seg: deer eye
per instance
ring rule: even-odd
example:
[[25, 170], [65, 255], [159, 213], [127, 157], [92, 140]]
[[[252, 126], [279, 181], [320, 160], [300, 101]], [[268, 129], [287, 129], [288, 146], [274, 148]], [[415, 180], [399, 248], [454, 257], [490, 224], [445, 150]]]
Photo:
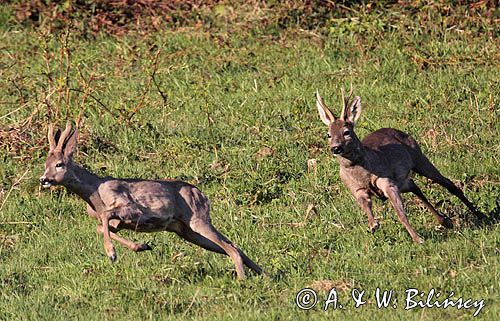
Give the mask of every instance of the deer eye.
[[345, 136], [349, 136], [350, 135], [350, 131], [348, 130], [347, 130], [343, 132], [344, 137]]
[[60, 168], [64, 167], [64, 163], [62, 162], [60, 162], [55, 165], [56, 168]]

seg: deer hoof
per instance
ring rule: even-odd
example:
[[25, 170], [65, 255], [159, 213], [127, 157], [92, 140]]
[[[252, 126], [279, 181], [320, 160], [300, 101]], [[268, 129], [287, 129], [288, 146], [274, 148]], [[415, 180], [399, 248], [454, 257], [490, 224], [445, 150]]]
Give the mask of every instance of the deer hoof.
[[371, 233], [373, 233], [380, 228], [380, 225], [378, 220], [374, 220], [374, 221], [369, 223], [369, 228]]
[[448, 217], [444, 217], [443, 222], [441, 224], [443, 227], [451, 229], [452, 227], [453, 229], [453, 224], [452, 220]]
[[424, 239], [417, 235], [414, 237], [413, 238], [414, 243], [421, 244], [425, 243], [424, 242]]
[[136, 251], [138, 252], [143, 251], [153, 250], [152, 249], [148, 244], [139, 244]]
[[476, 209], [473, 212], [473, 213], [477, 218], [478, 219], [482, 221], [484, 221], [488, 218], [485, 214], [480, 211]]
[[110, 261], [113, 263], [116, 261], [117, 257], [115, 253], [113, 253], [113, 254], [109, 256]]

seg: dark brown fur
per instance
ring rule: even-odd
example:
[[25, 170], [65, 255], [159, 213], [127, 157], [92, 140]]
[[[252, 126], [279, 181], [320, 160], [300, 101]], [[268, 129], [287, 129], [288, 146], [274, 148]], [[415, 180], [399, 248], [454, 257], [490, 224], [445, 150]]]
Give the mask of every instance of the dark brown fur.
[[411, 173], [416, 172], [447, 188], [449, 192], [456, 196], [472, 211], [479, 217], [484, 217], [465, 196], [462, 191], [447, 178], [443, 176], [421, 151], [416, 141], [406, 133], [390, 128], [383, 128], [369, 134], [361, 142], [354, 132], [354, 126], [361, 113], [361, 101], [360, 97], [355, 97], [350, 107], [348, 106], [350, 95], [347, 99], [343, 99], [343, 110], [340, 118], [336, 118], [323, 103], [321, 97], [317, 93], [317, 106], [321, 119], [328, 127], [330, 148], [340, 163], [340, 178], [356, 199], [359, 205], [367, 215], [369, 227], [373, 233], [379, 226], [378, 220], [373, 217], [371, 196], [375, 195], [383, 199], [389, 199], [397, 214], [399, 219], [415, 242], [422, 244], [423, 240], [414, 230], [409, 223], [403, 208], [401, 193], [411, 192], [417, 196], [435, 217], [441, 225], [449, 228], [453, 227], [451, 219], [438, 213], [411, 178]]

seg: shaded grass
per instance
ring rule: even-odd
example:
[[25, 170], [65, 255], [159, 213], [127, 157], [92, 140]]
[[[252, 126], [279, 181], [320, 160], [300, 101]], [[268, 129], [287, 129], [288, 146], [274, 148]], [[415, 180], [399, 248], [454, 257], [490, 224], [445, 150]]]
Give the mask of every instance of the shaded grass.
[[[120, 319], [299, 319], [418, 319], [471, 318], [471, 310], [416, 309], [407, 312], [401, 302], [396, 309], [376, 309], [373, 294], [377, 287], [402, 292], [406, 289], [453, 291], [462, 297], [487, 300], [479, 318], [490, 320], [499, 313], [498, 224], [478, 228], [470, 223], [465, 207], [439, 187], [419, 178], [419, 185], [441, 212], [454, 218], [457, 228], [443, 232], [421, 205], [408, 195], [406, 203], [412, 225], [427, 239], [423, 246], [414, 245], [388, 205], [375, 201], [375, 210], [384, 225], [375, 235], [367, 233], [365, 217], [340, 182], [337, 162], [326, 152], [326, 133], [315, 111], [313, 94], [318, 88], [329, 106], [339, 106], [339, 88], [352, 82], [357, 94], [362, 97], [364, 110], [357, 132], [361, 137], [380, 127], [395, 127], [411, 133], [441, 171], [463, 187], [467, 195], [485, 212], [498, 215], [500, 130], [498, 120], [498, 42], [449, 30], [444, 38], [389, 32], [380, 37], [362, 37], [355, 32], [332, 33], [321, 37], [292, 33], [278, 41], [237, 32], [221, 43], [216, 36], [196, 31], [161, 32], [142, 37], [82, 39], [63, 34], [46, 34], [23, 30], [2, 30], [0, 129], [2, 133], [0, 157], [0, 296], [0, 319]], [[104, 254], [101, 237], [95, 233], [95, 221], [85, 215], [83, 202], [61, 188], [40, 192], [37, 179], [43, 172], [47, 121], [63, 122], [80, 118], [81, 143], [76, 161], [102, 175], [151, 179], [167, 177], [185, 180], [199, 186], [211, 199], [213, 224], [271, 273], [281, 275], [277, 280], [254, 276], [237, 283], [229, 259], [197, 248], [168, 233], [138, 234], [123, 231], [125, 237], [153, 245], [154, 251], [136, 254], [117, 246], [119, 261], [111, 266]], [[366, 290], [370, 303], [356, 310], [350, 300], [345, 310], [301, 312], [293, 303], [297, 290], [323, 280], [340, 281], [349, 285], [340, 299], [347, 300], [353, 287]], [[307, 159], [317, 159], [317, 171], [307, 171]], [[317, 215], [305, 218], [308, 204], [316, 205]], [[317, 290], [323, 300], [326, 289]]]

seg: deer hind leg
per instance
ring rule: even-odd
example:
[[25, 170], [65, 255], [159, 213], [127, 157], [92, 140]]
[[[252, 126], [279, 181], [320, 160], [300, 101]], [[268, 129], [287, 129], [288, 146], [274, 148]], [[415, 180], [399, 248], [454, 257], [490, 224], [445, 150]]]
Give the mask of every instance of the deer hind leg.
[[356, 200], [361, 208], [367, 215], [369, 228], [372, 233], [374, 233], [380, 226], [378, 219], [374, 218], [372, 208], [372, 203], [370, 195], [364, 190], [358, 190], [359, 191], [356, 191], [354, 197], [355, 195]]
[[214, 243], [218, 246], [223, 249], [226, 254], [230, 256], [236, 268], [237, 278], [241, 280], [245, 278], [245, 274], [244, 270], [243, 263], [246, 263], [250, 268], [258, 273], [262, 270], [254, 263], [226, 238], [212, 226], [210, 222], [208, 222], [201, 220], [190, 221], [190, 227], [194, 232], [199, 234], [210, 241]]
[[[181, 237], [186, 240], [201, 247], [210, 251], [226, 255], [229, 255], [223, 248], [212, 241], [206, 237], [194, 231], [190, 228], [181, 223], [174, 231]], [[239, 253], [243, 261], [244, 266], [245, 265], [258, 274], [262, 274], [263, 272], [261, 268], [250, 259], [239, 249], [235, 247]], [[212, 227], [216, 234], [218, 234], [221, 239], [234, 247], [225, 237]]]
[[[118, 242], [129, 249], [135, 252], [145, 251], [148, 250], [152, 250], [150, 246], [146, 244], [139, 244], [128, 240], [121, 237], [116, 234], [114, 229], [112, 227], [112, 219], [109, 223], [110, 227], [110, 238]], [[96, 229], [98, 234], [102, 234], [104, 233], [102, 225], [98, 225]]]
[[412, 238], [414, 242], [419, 244], [423, 243], [423, 240], [414, 229], [410, 225], [403, 207], [403, 204], [399, 188], [398, 189], [397, 185], [386, 179], [378, 179], [377, 182], [377, 187], [382, 190], [386, 197], [390, 200], [391, 204], [395, 210], [400, 221], [404, 226]]
[[428, 200], [420, 189], [415, 183], [413, 180], [409, 180], [408, 184], [407, 185], [407, 189], [419, 198], [426, 207], [432, 214], [441, 225], [447, 228], [453, 228], [453, 224], [451, 219], [449, 217], [441, 215], [437, 211], [433, 206]]
[[437, 168], [423, 155], [422, 155], [416, 163], [414, 170], [415, 172], [428, 178], [444, 187], [452, 194], [459, 198], [469, 209], [477, 217], [481, 219], [486, 218], [484, 214], [477, 210], [475, 206], [468, 200], [461, 189], [456, 186], [453, 182], [441, 174]]

